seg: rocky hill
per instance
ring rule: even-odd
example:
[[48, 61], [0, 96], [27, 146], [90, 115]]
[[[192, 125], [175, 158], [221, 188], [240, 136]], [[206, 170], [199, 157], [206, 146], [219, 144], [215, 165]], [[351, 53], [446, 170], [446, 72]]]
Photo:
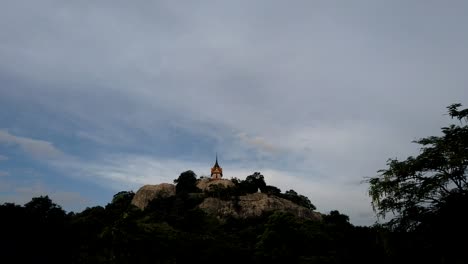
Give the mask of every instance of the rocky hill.
[[[239, 196], [234, 196], [230, 199], [223, 199], [211, 197], [205, 197], [198, 207], [208, 213], [216, 216], [221, 219], [228, 217], [243, 218], [256, 217], [268, 212], [278, 211], [291, 213], [297, 217], [310, 219], [319, 221], [322, 219], [322, 215], [307, 208], [296, 204], [286, 199], [273, 195], [262, 193], [252, 193]], [[140, 188], [136, 193], [131, 203], [143, 210], [150, 201], [154, 199], [170, 197], [176, 195], [174, 184], [163, 183], [158, 185], [146, 185]], [[209, 190], [211, 186], [218, 185], [222, 188], [233, 187], [234, 183], [229, 180], [218, 180], [202, 179], [197, 182], [197, 187], [205, 192]]]
[[217, 185], [224, 188], [230, 187], [234, 187], [234, 183], [232, 181], [225, 179], [221, 179], [213, 180], [206, 178], [198, 180], [197, 185], [197, 187], [203, 191], [205, 191], [209, 190], [211, 186]]
[[302, 218], [306, 218], [314, 220], [322, 220], [321, 214], [304, 207], [297, 205], [290, 201], [273, 195], [269, 195], [262, 193], [254, 193], [236, 197], [231, 200], [223, 200], [216, 198], [209, 197], [204, 199], [204, 201], [198, 207], [206, 212], [218, 216], [220, 219], [231, 216], [237, 218], [242, 218], [257, 217], [267, 212], [278, 211], [291, 213], [296, 216]]
[[145, 185], [139, 189], [133, 198], [131, 203], [141, 209], [145, 208], [151, 200], [159, 198], [165, 198], [175, 196], [176, 192], [175, 185], [166, 183], [162, 183], [157, 185]]

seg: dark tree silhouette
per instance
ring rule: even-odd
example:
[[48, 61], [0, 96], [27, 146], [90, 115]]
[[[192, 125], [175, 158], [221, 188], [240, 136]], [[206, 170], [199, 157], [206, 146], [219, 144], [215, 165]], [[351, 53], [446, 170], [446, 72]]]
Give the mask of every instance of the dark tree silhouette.
[[245, 187], [248, 193], [253, 193], [258, 191], [259, 190], [263, 192], [265, 191], [266, 185], [264, 178], [264, 176], [259, 172], [255, 172], [251, 175], [247, 176], [245, 181], [244, 182]]
[[467, 177], [468, 155], [468, 128], [467, 124], [468, 114], [468, 109], [458, 110], [461, 104], [455, 104], [448, 107], [450, 117], [460, 120], [460, 124], [455, 124], [442, 128], [442, 136], [435, 136], [419, 139], [415, 143], [422, 145], [420, 154], [416, 157], [410, 156], [405, 160], [389, 159], [387, 169], [381, 170], [379, 175], [368, 180], [370, 186], [369, 191], [373, 206], [378, 215], [384, 217], [389, 213], [394, 214], [394, 218], [389, 222], [390, 226], [406, 230], [413, 230], [423, 222], [426, 217], [435, 213], [442, 208], [455, 197], [464, 197], [468, 194]]
[[285, 192], [285, 194], [281, 197], [283, 197], [297, 204], [305, 207], [309, 209], [314, 210], [316, 209], [315, 205], [312, 204], [308, 197], [299, 194], [295, 191], [293, 190], [289, 190]]
[[183, 193], [188, 194], [186, 193], [191, 193], [200, 192], [200, 189], [196, 186], [197, 180], [197, 176], [193, 171], [189, 170], [180, 174], [178, 178], [173, 181], [176, 185], [176, 193], [180, 194]]
[[448, 107], [450, 117], [458, 119], [459, 123], [442, 128], [442, 135], [423, 138], [415, 141], [421, 148], [420, 154], [415, 157], [411, 156], [404, 160], [390, 159], [387, 164], [388, 168], [380, 171], [380, 175], [369, 179], [369, 193], [372, 198], [372, 204], [378, 216], [384, 217], [389, 214], [393, 217], [385, 226], [397, 231], [390, 236], [394, 239], [393, 248], [397, 255], [408, 255], [407, 261], [446, 263], [462, 263], [467, 261], [464, 252], [468, 246], [466, 241], [458, 238], [468, 236], [467, 216], [468, 200], [467, 170], [468, 164], [468, 109], [459, 110], [461, 104], [455, 104]]

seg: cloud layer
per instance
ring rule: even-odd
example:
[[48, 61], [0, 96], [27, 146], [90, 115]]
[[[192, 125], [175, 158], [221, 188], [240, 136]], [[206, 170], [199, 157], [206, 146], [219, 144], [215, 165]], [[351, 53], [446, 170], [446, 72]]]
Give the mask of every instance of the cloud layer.
[[[17, 146], [27, 154], [35, 158], [44, 159], [56, 158], [61, 156], [64, 154], [54, 146], [53, 143], [42, 140], [33, 139], [24, 137], [15, 136], [5, 131], [0, 130], [0, 144], [11, 145]], [[4, 156], [0, 156], [0, 160], [5, 160]]]

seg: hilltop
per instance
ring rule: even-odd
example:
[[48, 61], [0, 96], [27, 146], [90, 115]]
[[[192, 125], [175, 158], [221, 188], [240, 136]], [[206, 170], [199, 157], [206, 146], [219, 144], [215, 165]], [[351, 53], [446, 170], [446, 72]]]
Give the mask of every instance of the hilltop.
[[[104, 207], [96, 206], [79, 213], [66, 213], [46, 196], [35, 198], [23, 207], [12, 204], [3, 204], [0, 208], [3, 247], [6, 253], [5, 259], [13, 259], [18, 263], [59, 263], [63, 262], [76, 263], [220, 263], [348, 263], [352, 262], [369, 263], [383, 256], [383, 248], [375, 244], [379, 237], [376, 229], [355, 227], [349, 223], [349, 218], [335, 210], [326, 215], [315, 212], [315, 207], [308, 198], [291, 190], [283, 192], [276, 187], [267, 185], [260, 173], [255, 173], [244, 180], [234, 179], [200, 179], [191, 171], [186, 171], [174, 180], [174, 184], [145, 185], [136, 192], [122, 191], [114, 195], [112, 201]], [[48, 243], [44, 243], [44, 237], [48, 238]]]
[[[276, 187], [266, 185], [263, 175], [256, 173], [247, 177], [245, 181], [241, 181], [237, 179], [230, 180], [217, 178], [206, 178], [196, 179], [196, 175], [191, 170], [181, 174], [178, 180], [177, 178], [178, 185], [165, 183], [154, 185], [145, 185], [138, 190], [130, 203], [143, 210], [155, 199], [166, 199], [172, 197], [176, 197], [178, 193], [184, 193], [186, 188], [190, 190], [186, 192], [188, 196], [197, 201], [196, 208], [200, 209], [209, 214], [216, 217], [220, 220], [224, 220], [231, 217], [244, 219], [254, 217], [259, 217], [267, 213], [277, 212], [290, 213], [297, 217], [318, 221], [322, 220], [322, 216], [319, 212], [314, 212], [315, 206], [311, 203], [307, 197], [297, 194], [293, 189], [283, 193]], [[179, 187], [182, 181], [183, 187]]]

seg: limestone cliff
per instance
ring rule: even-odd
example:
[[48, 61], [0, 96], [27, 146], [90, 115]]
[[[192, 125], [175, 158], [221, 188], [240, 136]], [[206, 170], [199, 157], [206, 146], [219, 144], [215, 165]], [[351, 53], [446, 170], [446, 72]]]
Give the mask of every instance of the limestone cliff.
[[162, 183], [157, 185], [145, 185], [138, 190], [133, 198], [131, 203], [141, 209], [145, 208], [151, 200], [158, 198], [165, 198], [176, 195], [175, 185], [166, 183]]
[[[282, 198], [273, 195], [269, 195], [262, 193], [254, 193], [245, 195], [233, 197], [229, 200], [207, 197], [197, 206], [201, 209], [208, 213], [216, 216], [221, 219], [231, 216], [235, 218], [246, 218], [259, 216], [267, 212], [279, 211], [292, 213], [298, 217], [320, 221], [322, 219], [321, 214]], [[136, 193], [131, 203], [143, 210], [150, 201], [154, 199], [170, 197], [176, 195], [175, 185], [171, 184], [164, 183], [157, 185], [146, 185], [140, 188]], [[203, 190], [208, 190], [210, 186], [217, 184], [227, 187], [235, 186], [230, 180], [217, 180], [201, 179], [196, 186]]]
[[210, 186], [217, 185], [219, 185], [225, 188], [228, 187], [234, 187], [234, 183], [232, 181], [225, 179], [220, 179], [214, 180], [207, 178], [203, 178], [205, 179], [200, 179], [197, 183], [197, 187], [203, 191], [208, 190], [209, 190]]
[[230, 216], [237, 218], [246, 218], [259, 216], [266, 212], [279, 211], [292, 213], [298, 217], [311, 219], [320, 221], [322, 219], [321, 214], [296, 204], [288, 200], [275, 196], [262, 193], [255, 193], [237, 197], [239, 198], [226, 201], [215, 198], [206, 198], [199, 206], [199, 208], [211, 214], [218, 216], [218, 218], [224, 218]]

